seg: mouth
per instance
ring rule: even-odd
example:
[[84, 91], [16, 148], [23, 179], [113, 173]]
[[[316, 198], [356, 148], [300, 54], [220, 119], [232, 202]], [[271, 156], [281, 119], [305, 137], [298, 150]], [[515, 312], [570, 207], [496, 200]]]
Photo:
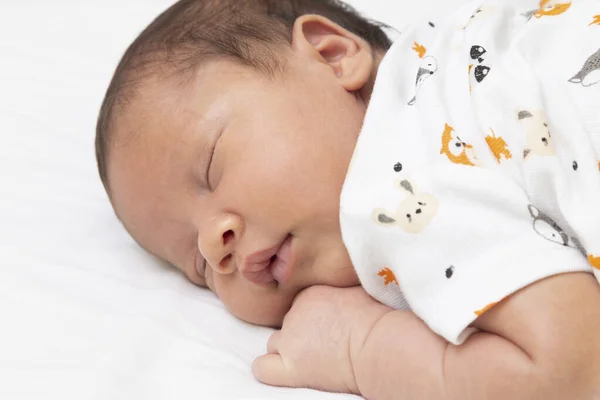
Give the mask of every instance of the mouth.
[[251, 254], [243, 263], [240, 269], [243, 276], [250, 281], [261, 286], [268, 286], [275, 283], [282, 284], [286, 283], [289, 279], [293, 270], [293, 256], [292, 251], [293, 237], [289, 234], [285, 240], [276, 246]]

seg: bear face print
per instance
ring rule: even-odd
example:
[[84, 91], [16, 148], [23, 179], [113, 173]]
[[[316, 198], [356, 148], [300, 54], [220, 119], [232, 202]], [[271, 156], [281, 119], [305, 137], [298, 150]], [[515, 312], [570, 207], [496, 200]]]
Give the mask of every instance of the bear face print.
[[523, 155], [524, 159], [526, 159], [533, 154], [541, 156], [551, 156], [555, 155], [553, 143], [549, 129], [543, 112], [541, 111], [533, 112], [525, 110], [519, 111], [517, 116], [520, 123], [524, 128], [525, 132], [525, 143]]
[[408, 196], [401, 202], [394, 214], [382, 209], [375, 209], [372, 214], [372, 219], [378, 224], [382, 226], [397, 226], [409, 233], [419, 233], [428, 226], [437, 213], [439, 208], [439, 201], [431, 194], [417, 191], [413, 183], [405, 179], [399, 182], [398, 186], [406, 192]]

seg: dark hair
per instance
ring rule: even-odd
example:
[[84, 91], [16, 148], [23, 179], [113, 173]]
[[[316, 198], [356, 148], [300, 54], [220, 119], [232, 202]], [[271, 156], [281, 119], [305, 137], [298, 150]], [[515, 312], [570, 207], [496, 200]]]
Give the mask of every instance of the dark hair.
[[281, 69], [281, 59], [273, 48], [291, 43], [291, 33], [295, 19], [306, 14], [316, 14], [324, 16], [367, 41], [374, 50], [388, 50], [392, 43], [383, 30], [386, 25], [365, 19], [353, 8], [337, 0], [180, 0], [157, 17], [137, 38], [126, 51], [117, 67], [102, 104], [97, 122], [95, 147], [99, 173], [105, 188], [109, 192], [106, 164], [111, 127], [114, 122], [116, 111], [122, 112], [135, 96], [140, 85], [147, 77], [156, 76], [163, 78], [177, 77], [183, 82], [194, 74], [201, 63], [215, 58], [228, 59], [256, 69], [271, 76]]

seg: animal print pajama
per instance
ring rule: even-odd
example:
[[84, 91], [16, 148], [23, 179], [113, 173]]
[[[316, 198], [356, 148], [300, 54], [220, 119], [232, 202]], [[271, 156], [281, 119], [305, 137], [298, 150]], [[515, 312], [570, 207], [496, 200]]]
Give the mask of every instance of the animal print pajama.
[[452, 343], [460, 344], [475, 330], [469, 326], [477, 317], [519, 289], [551, 275], [579, 271], [593, 272], [600, 277], [600, 0], [544, 0], [540, 2], [499, 0], [470, 3], [443, 20], [428, 22], [403, 33], [384, 58], [341, 196], [341, 224], [343, 237], [362, 284], [374, 298], [394, 308], [411, 309], [435, 331]]

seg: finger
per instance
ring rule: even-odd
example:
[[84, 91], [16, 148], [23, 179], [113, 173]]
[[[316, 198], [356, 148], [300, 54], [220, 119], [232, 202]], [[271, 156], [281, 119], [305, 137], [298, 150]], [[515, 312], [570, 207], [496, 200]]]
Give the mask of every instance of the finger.
[[257, 380], [268, 385], [288, 387], [295, 387], [290, 371], [288, 371], [284, 364], [281, 356], [277, 354], [267, 354], [257, 358], [253, 363], [252, 367], [252, 371]]
[[281, 331], [275, 331], [270, 337], [267, 343], [267, 353], [272, 354], [279, 354], [281, 339], [282, 335]]

